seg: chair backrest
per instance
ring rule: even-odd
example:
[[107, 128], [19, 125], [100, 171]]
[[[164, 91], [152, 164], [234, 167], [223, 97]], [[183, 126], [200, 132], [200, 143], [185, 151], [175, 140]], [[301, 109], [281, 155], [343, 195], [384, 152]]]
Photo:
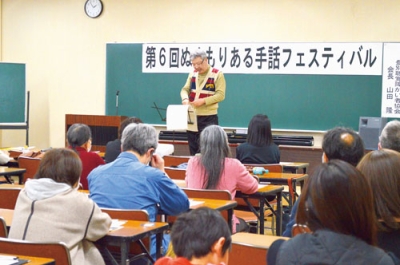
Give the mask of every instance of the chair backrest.
[[232, 198], [231, 193], [227, 190], [219, 190], [201, 189], [182, 188], [182, 189], [186, 194], [189, 198], [202, 198], [213, 199], [228, 200], [232, 200]]
[[37, 257], [54, 259], [57, 265], [71, 265], [71, 260], [69, 250], [65, 244], [61, 242], [53, 242], [45, 243], [33, 242], [21, 240], [17, 240], [5, 238], [0, 238], [0, 249], [3, 254], [21, 255]]
[[0, 208], [9, 209], [13, 210], [15, 207], [17, 199], [21, 190], [21, 188], [0, 188]]
[[244, 164], [246, 168], [250, 171], [252, 171], [252, 168], [255, 167], [262, 167], [269, 170], [269, 172], [277, 172], [282, 173], [283, 171], [283, 166], [279, 164]]
[[192, 156], [182, 156], [170, 155], [166, 155], [163, 157], [164, 161], [164, 165], [167, 167], [176, 167], [181, 164], [183, 163], [187, 163]]
[[132, 209], [119, 209], [105, 208], [101, 208], [102, 212], [109, 214], [109, 216], [113, 219], [131, 220], [144, 221], [149, 221], [149, 216], [146, 210]]
[[184, 169], [174, 168], [168, 167], [164, 167], [165, 173], [172, 179], [174, 179], [185, 180], [186, 174], [186, 170]]
[[18, 164], [20, 168], [25, 168], [26, 170], [26, 172], [24, 174], [23, 183], [25, 183], [28, 178], [33, 178], [37, 171], [38, 170], [41, 159], [39, 158], [35, 158], [20, 156], [18, 159]]
[[0, 237], [2, 237], [6, 238], [8, 236], [8, 232], [5, 220], [1, 217], [0, 218]]

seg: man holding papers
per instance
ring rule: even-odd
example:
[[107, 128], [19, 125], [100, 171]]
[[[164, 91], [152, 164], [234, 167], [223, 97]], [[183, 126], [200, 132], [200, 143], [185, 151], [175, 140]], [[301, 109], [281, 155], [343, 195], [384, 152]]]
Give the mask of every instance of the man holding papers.
[[193, 128], [189, 127], [187, 132], [190, 154], [193, 155], [200, 152], [199, 147], [199, 136], [202, 130], [209, 125], [213, 124], [218, 125], [218, 118], [217, 113], [218, 107], [218, 103], [225, 99], [226, 82], [223, 73], [217, 69], [209, 66], [207, 54], [202, 50], [197, 50], [191, 53], [190, 58], [195, 71], [190, 73], [186, 82], [180, 93], [182, 101], [182, 104], [186, 105], [190, 104], [197, 117], [197, 128]]

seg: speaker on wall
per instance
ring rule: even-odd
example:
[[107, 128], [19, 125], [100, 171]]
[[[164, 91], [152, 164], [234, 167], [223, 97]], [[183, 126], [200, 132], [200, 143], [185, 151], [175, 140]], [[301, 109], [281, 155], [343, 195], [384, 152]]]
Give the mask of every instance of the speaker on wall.
[[383, 129], [387, 122], [387, 118], [377, 117], [360, 117], [359, 124], [359, 134], [360, 136], [363, 140], [365, 147], [366, 150], [377, 150], [378, 148], [379, 137]]

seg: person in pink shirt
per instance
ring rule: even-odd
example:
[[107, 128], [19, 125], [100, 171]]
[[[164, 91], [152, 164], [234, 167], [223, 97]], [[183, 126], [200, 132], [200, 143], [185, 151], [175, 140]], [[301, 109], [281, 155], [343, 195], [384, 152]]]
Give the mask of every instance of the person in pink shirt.
[[[240, 161], [234, 158], [230, 158], [231, 154], [229, 148], [227, 135], [223, 129], [217, 125], [210, 125], [201, 132], [200, 139], [200, 154], [193, 157], [189, 160], [186, 172], [186, 185], [188, 188], [207, 189], [228, 190], [234, 199], [238, 189], [245, 193], [250, 194], [255, 193], [258, 189], [258, 182], [248, 171]], [[243, 231], [248, 231], [249, 227], [245, 221], [233, 215], [232, 229], [233, 233]]]

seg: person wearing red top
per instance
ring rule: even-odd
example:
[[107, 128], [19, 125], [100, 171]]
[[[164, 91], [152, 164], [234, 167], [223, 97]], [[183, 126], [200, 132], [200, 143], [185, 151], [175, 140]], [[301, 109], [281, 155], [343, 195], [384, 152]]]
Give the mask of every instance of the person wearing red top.
[[71, 125], [67, 132], [67, 139], [69, 147], [78, 153], [82, 163], [82, 172], [80, 180], [80, 184], [84, 190], [88, 190], [88, 185], [87, 176], [92, 170], [100, 165], [104, 165], [105, 163], [103, 159], [96, 153], [90, 151], [91, 149], [92, 137], [90, 128], [85, 124], [76, 123], [76, 124]]

